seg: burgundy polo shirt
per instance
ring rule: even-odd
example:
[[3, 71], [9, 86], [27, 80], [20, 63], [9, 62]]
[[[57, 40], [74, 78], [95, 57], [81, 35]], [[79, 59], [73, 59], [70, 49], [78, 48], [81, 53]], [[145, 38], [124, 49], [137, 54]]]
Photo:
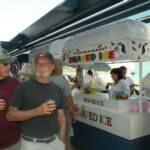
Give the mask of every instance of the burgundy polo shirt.
[[0, 110], [0, 149], [9, 147], [10, 146], [18, 142], [20, 137], [20, 132], [19, 128], [18, 123], [14, 122], [8, 122], [6, 118], [6, 114], [8, 109], [9, 103], [13, 93], [17, 86], [18, 86], [19, 82], [18, 80], [9, 76], [8, 77], [2, 80], [0, 80], [0, 98], [5, 100], [7, 105], [6, 109], [4, 110]]

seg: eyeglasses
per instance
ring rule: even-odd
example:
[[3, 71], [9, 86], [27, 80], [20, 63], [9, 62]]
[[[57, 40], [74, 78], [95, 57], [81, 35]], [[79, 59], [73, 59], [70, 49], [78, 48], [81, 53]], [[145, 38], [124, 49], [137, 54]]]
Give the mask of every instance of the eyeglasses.
[[39, 67], [45, 67], [46, 65], [46, 67], [50, 65], [50, 63], [37, 63], [36, 65]]

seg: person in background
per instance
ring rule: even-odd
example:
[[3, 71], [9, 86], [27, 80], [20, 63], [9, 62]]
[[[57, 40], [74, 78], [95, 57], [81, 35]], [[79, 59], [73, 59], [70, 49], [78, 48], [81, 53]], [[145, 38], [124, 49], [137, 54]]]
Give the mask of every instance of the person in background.
[[8, 54], [8, 53], [5, 49], [1, 48], [0, 49], [0, 149], [3, 150], [19, 150], [20, 148], [20, 142], [19, 144], [20, 136], [20, 132], [18, 123], [14, 122], [8, 122], [6, 118], [6, 116], [11, 98], [13, 93], [17, 86], [18, 86], [19, 82], [17, 79], [10, 76], [9, 77], [9, 73], [11, 68], [12, 59]]
[[77, 86], [81, 88], [83, 85], [83, 69], [79, 64], [76, 68], [76, 74], [75, 79], [76, 77], [76, 84], [79, 85]]
[[[74, 85], [72, 89], [72, 97], [73, 97], [77, 94], [79, 94], [79, 92], [81, 88], [81, 87], [78, 83], [76, 76], [75, 76], [73, 80], [73, 83]], [[75, 101], [75, 100], [74, 99], [74, 101]]]
[[96, 92], [100, 92], [104, 91], [107, 92], [106, 90], [106, 86], [104, 82], [101, 77], [100, 77], [96, 71], [93, 72], [92, 70], [88, 70], [84, 77], [84, 86], [83, 90], [84, 88], [84, 93], [89, 94], [94, 94]]
[[[116, 68], [112, 69], [110, 73], [112, 78], [114, 82], [113, 82], [111, 91], [115, 94], [115, 99], [128, 99], [128, 98], [130, 94], [130, 88], [124, 78], [124, 77], [120, 68]], [[128, 95], [123, 95], [126, 93], [124, 92], [128, 92], [126, 94]]]
[[94, 78], [93, 71], [92, 70], [88, 70], [86, 74], [85, 73], [84, 81], [84, 85], [87, 89], [87, 91], [89, 87], [90, 89], [92, 87], [94, 82]]
[[127, 70], [128, 69], [124, 66], [121, 66], [120, 68], [123, 75], [123, 77], [127, 83], [129, 87], [135, 84], [133, 82], [132, 79], [128, 76], [126, 76]]
[[89, 76], [93, 77], [93, 71], [92, 70], [88, 70], [87, 73]]
[[75, 85], [74, 84], [75, 77], [73, 77], [69, 75], [68, 75], [66, 79], [67, 79], [71, 88], [72, 89], [73, 89]]
[[54, 62], [55, 65], [53, 73], [51, 77], [50, 78], [50, 82], [52, 82], [57, 85], [61, 88], [64, 94], [66, 103], [65, 113], [67, 122], [66, 134], [65, 143], [66, 148], [64, 149], [69, 150], [70, 150], [70, 144], [71, 128], [72, 130], [71, 123], [72, 121], [75, 122], [77, 118], [77, 113], [76, 113], [73, 101], [71, 94], [71, 89], [69, 83], [65, 78], [63, 75], [63, 61], [60, 59], [55, 59]]
[[49, 77], [53, 70], [54, 66], [54, 61], [53, 57], [50, 53], [46, 52], [38, 52], [34, 58], [35, 67], [34, 73], [35, 71], [35, 77], [27, 81], [22, 82], [15, 92], [13, 96], [7, 116], [8, 121], [16, 121], [21, 122], [21, 131], [22, 135], [21, 142], [21, 150], [64, 150], [65, 145], [64, 145], [66, 121], [64, 111], [64, 96], [60, 88], [51, 82], [49, 82]]

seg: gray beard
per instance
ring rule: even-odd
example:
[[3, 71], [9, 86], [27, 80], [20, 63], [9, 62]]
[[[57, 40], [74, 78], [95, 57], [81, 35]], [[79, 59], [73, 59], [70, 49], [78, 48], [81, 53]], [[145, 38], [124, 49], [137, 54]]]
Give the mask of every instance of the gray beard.
[[37, 72], [36, 72], [36, 76], [39, 77], [49, 77], [50, 76], [50, 72], [41, 73]]

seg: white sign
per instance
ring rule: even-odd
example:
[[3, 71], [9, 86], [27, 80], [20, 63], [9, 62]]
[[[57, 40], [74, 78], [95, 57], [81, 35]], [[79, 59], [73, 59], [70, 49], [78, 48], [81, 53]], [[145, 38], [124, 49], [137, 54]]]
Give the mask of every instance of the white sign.
[[98, 93], [98, 91], [95, 95], [87, 94], [81, 94], [77, 97], [76, 98], [78, 102], [84, 102], [85, 104], [88, 103], [86, 104], [91, 104], [107, 108], [107, 109], [114, 110], [120, 112], [122, 112], [129, 111], [130, 107], [129, 108], [130, 101], [128, 100], [113, 100], [102, 98], [102, 97], [101, 93]]
[[78, 119], [79, 121], [90, 125], [95, 127], [106, 131], [119, 136], [130, 140], [144, 136], [150, 134], [150, 114], [148, 113], [134, 113], [128, 112], [122, 113], [101, 107], [88, 104], [81, 102], [77, 102], [76, 107], [77, 105], [77, 110], [79, 115]]
[[72, 37], [67, 41], [66, 42], [63, 48], [63, 59], [66, 64], [71, 65], [77, 64], [96, 63], [105, 62], [124, 61], [122, 60], [131, 61], [140, 61], [149, 60], [150, 58], [150, 25], [137, 21], [129, 20], [126, 20], [103, 27], [99, 27], [76, 35]]

